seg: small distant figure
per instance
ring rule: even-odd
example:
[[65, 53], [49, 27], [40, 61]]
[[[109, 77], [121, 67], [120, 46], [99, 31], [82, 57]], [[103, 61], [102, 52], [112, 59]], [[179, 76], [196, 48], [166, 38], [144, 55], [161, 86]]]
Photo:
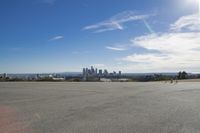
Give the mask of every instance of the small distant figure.
[[171, 79], [170, 81], [171, 85], [173, 83], [173, 79]]
[[175, 84], [179, 83], [178, 82], [178, 78], [176, 76], [175, 80]]

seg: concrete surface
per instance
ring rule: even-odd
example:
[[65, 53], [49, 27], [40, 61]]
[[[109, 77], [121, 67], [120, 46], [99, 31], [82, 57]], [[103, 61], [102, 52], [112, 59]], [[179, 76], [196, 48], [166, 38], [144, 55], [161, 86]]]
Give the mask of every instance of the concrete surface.
[[0, 133], [200, 133], [200, 83], [196, 82], [184, 82], [176, 84], [164, 83], [84, 83], [14, 83], [0, 83]]

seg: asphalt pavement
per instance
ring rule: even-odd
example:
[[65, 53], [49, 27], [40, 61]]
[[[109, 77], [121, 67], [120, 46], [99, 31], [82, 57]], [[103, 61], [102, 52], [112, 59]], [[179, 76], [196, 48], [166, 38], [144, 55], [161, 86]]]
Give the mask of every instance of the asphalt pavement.
[[74, 83], [62, 82], [58, 83], [38, 82], [0, 82], [0, 133], [200, 133], [200, 82], [185, 82], [174, 84], [159, 82], [139, 83], [135, 82], [129, 83]]

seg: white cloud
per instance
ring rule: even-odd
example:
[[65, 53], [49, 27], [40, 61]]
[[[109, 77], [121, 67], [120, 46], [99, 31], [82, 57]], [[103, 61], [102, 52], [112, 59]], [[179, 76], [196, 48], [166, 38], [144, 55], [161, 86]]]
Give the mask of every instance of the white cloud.
[[134, 55], [130, 55], [122, 59], [122, 60], [127, 61], [129, 61], [137, 63], [141, 63], [148, 64], [154, 62], [156, 62], [162, 60], [167, 59], [167, 57], [163, 55], [163, 56], [158, 55], [154, 54], [143, 54], [145, 55], [137, 54], [132, 54]]
[[199, 49], [200, 47], [200, 33], [198, 32], [186, 32], [184, 33], [170, 33], [156, 34], [152, 34], [145, 36], [137, 37], [133, 40], [133, 44], [137, 46], [139, 46], [149, 50], [154, 50], [158, 51], [162, 53], [169, 54], [181, 54], [187, 52], [194, 51], [194, 49]]
[[124, 47], [118, 47], [110, 46], [106, 46], [106, 50], [107, 49], [115, 51], [124, 51], [128, 49]]
[[118, 14], [112, 17], [108, 20], [106, 20], [102, 22], [96, 23], [97, 24], [87, 26], [82, 29], [85, 30], [94, 30], [95, 33], [106, 32], [106, 31], [119, 30], [123, 30], [124, 28], [123, 24], [129, 22], [134, 21], [147, 19], [150, 15], [137, 15], [135, 12], [131, 11], [125, 11], [123, 12]]
[[64, 36], [56, 36], [52, 38], [51, 37], [50, 41], [54, 41], [59, 40], [64, 38]]
[[168, 71], [178, 71], [180, 70], [197, 71], [197, 68], [200, 68], [200, 30], [198, 30], [200, 23], [197, 21], [200, 21], [198, 17], [193, 17], [196, 15], [192, 15], [188, 16], [182, 17], [173, 24], [171, 26], [172, 31], [164, 33], [156, 34], [157, 33], [137, 37], [132, 40], [134, 46], [138, 46], [144, 48], [148, 50], [153, 50], [157, 52], [155, 53], [135, 54], [126, 56], [126, 57], [121, 58], [122, 61], [126, 61], [130, 63], [134, 63], [134, 65], [132, 64], [128, 65], [129, 69], [136, 71], [156, 71], [154, 72], [161, 71], [165, 72]]
[[200, 18], [199, 14], [192, 14], [194, 15], [184, 16], [182, 17], [177, 21], [173, 24], [171, 25], [171, 29], [177, 31], [189, 30], [192, 31], [200, 31]]

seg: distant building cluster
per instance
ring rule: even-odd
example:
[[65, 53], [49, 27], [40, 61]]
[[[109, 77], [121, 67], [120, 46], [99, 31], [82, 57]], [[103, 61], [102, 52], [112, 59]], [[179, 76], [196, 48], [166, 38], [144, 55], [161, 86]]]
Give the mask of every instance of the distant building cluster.
[[0, 81], [38, 81], [47, 80], [52, 81], [50, 80], [59, 81], [63, 81], [65, 80], [65, 76], [64, 75], [56, 74], [12, 74], [2, 73], [4, 74], [0, 74]]
[[106, 69], [98, 69], [91, 66], [91, 68], [84, 68], [83, 67], [82, 72], [78, 72], [52, 73], [43, 73], [39, 74], [35, 73], [25, 74], [14, 74], [0, 73], [0, 82], [9, 81], [58, 81], [77, 82], [83, 81], [86, 82], [121, 82], [140, 81], [163, 81], [170, 80], [175, 79], [173, 80], [190, 79], [198, 79], [200, 78], [200, 74], [193, 74], [182, 71], [178, 73], [141, 73], [143, 74], [135, 73], [137, 74], [131, 73], [122, 73], [121, 71], [115, 72], [116, 71], [110, 72]]
[[8, 77], [7, 74], [8, 73], [2, 73], [4, 74], [0, 74], [0, 79], [6, 79]]
[[120, 70], [118, 73], [114, 71], [111, 73], [109, 73], [107, 69], [101, 70], [103, 69], [99, 69], [98, 71], [98, 69], [93, 67], [92, 65], [90, 69], [88, 68], [83, 68], [83, 73], [82, 71], [83, 79], [84, 80], [92, 79], [107, 78], [112, 78], [121, 77], [122, 73]]

